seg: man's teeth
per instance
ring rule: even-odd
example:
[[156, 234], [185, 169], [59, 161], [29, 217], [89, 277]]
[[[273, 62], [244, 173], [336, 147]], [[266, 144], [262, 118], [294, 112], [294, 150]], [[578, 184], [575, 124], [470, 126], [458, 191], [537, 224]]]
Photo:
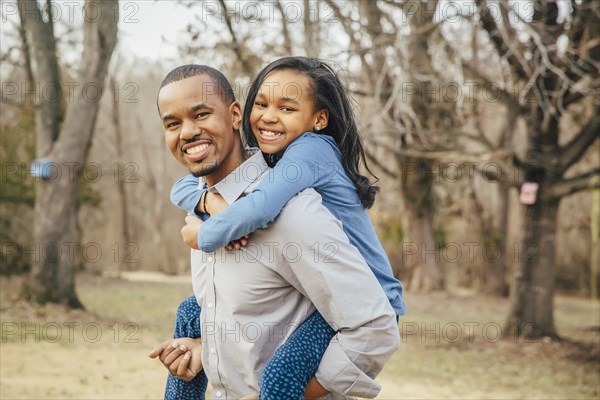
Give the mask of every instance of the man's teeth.
[[198, 153], [206, 149], [209, 145], [207, 144], [200, 144], [202, 145], [195, 146], [187, 149], [186, 152], [188, 154], [193, 154]]
[[261, 130], [261, 134], [264, 136], [269, 137], [274, 137], [282, 134], [281, 133], [281, 132], [272, 131], [266, 130]]

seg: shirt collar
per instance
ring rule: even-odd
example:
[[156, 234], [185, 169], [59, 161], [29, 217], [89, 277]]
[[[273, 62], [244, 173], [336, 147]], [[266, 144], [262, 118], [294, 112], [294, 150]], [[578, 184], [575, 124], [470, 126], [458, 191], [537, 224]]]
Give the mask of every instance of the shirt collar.
[[[213, 186], [208, 188], [209, 191], [218, 192], [229, 205], [235, 201], [254, 184], [258, 184], [262, 176], [268, 170], [268, 166], [261, 152], [255, 148], [245, 150], [247, 154], [251, 156], [223, 179]], [[200, 183], [205, 187], [206, 183]]]

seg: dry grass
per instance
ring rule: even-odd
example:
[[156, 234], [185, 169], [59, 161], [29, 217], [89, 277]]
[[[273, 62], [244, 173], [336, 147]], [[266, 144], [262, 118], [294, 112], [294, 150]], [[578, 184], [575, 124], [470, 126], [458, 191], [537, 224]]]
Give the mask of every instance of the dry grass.
[[[148, 359], [146, 354], [154, 345], [170, 336], [176, 304], [191, 293], [191, 286], [187, 280], [146, 276], [136, 281], [113, 279], [83, 274], [78, 277], [78, 292], [88, 311], [73, 311], [54, 306], [35, 307], [15, 299], [19, 280], [0, 277], [0, 318], [2, 325], [0, 356], [0, 399], [62, 398], [69, 399], [140, 399], [161, 398], [166, 374], [158, 362]], [[384, 385], [379, 399], [420, 399], [598, 399], [600, 395], [599, 325], [600, 303], [584, 299], [560, 297], [556, 298], [556, 322], [559, 333], [579, 343], [543, 341], [525, 344], [522, 340], [497, 340], [508, 305], [506, 299], [455, 296], [444, 293], [417, 295], [408, 293], [409, 314], [399, 322], [403, 333], [403, 345], [388, 364], [378, 379]]]

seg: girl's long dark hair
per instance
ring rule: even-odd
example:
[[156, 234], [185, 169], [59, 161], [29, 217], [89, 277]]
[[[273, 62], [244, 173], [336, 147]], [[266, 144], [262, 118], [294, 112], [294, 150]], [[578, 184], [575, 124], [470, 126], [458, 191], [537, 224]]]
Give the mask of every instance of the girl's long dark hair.
[[377, 180], [376, 176], [369, 169], [348, 93], [338, 76], [331, 67], [321, 60], [305, 57], [284, 57], [269, 64], [260, 72], [250, 87], [243, 111], [242, 126], [246, 143], [251, 146], [258, 146], [250, 125], [250, 115], [259, 89], [269, 74], [276, 70], [290, 70], [307, 76], [311, 83], [311, 95], [314, 101], [316, 110], [327, 109], [329, 113], [329, 118], [327, 126], [319, 132], [333, 137], [341, 152], [344, 170], [355, 186], [363, 207], [370, 209], [380, 188], [371, 184], [368, 178], [359, 173], [360, 164]]

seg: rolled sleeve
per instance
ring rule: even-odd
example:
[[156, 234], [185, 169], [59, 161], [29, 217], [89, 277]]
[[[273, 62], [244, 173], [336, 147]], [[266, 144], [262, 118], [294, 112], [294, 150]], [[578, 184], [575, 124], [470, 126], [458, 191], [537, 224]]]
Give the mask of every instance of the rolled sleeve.
[[326, 351], [317, 370], [316, 379], [325, 388], [331, 392], [348, 396], [375, 397], [382, 387], [374, 379], [381, 370], [384, 364], [399, 346], [399, 334], [394, 312], [381, 286], [356, 248], [350, 244], [339, 222], [321, 203], [321, 198], [314, 190], [310, 189], [301, 193], [298, 199], [289, 203], [282, 214], [287, 228], [278, 231], [278, 237], [301, 247], [300, 255], [280, 264], [280, 273], [311, 301], [324, 318], [337, 332]]
[[324, 388], [333, 393], [371, 398], [375, 398], [381, 389], [381, 385], [375, 381], [354, 365], [342, 348], [332, 343], [326, 351], [321, 360], [319, 368], [315, 374], [315, 378]]
[[[318, 382], [329, 391], [349, 396], [357, 396], [365, 398], [372, 398], [377, 396], [382, 386], [373, 379], [381, 372], [382, 367], [399, 345], [399, 337], [397, 325], [394, 316], [382, 315], [378, 320], [354, 329], [343, 329], [333, 338], [320, 363], [315, 376]], [[362, 350], [349, 347], [359, 342], [363, 343]]]

